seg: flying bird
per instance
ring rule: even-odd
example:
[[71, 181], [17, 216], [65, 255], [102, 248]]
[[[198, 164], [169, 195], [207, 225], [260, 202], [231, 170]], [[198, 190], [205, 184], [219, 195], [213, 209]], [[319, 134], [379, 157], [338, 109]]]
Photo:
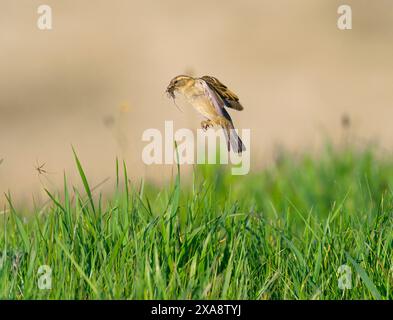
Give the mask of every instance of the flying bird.
[[238, 96], [229, 89], [216, 78], [209, 76], [204, 76], [200, 78], [195, 78], [184, 75], [179, 75], [172, 79], [167, 87], [166, 91], [171, 98], [175, 99], [175, 92], [181, 94], [206, 120], [202, 121], [201, 125], [204, 130], [214, 126], [219, 126], [223, 128], [227, 142], [227, 147], [229, 152], [231, 145], [233, 151], [237, 153], [241, 153], [245, 150], [245, 146], [236, 132], [231, 118], [226, 108], [234, 109], [239, 111], [243, 110], [243, 106], [240, 104]]

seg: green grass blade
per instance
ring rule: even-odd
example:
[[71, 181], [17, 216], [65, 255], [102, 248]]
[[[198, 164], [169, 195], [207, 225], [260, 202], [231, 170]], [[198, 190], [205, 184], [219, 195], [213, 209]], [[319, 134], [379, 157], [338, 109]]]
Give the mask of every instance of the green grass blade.
[[87, 195], [90, 202], [91, 207], [94, 213], [96, 213], [93, 199], [90, 186], [87, 179], [81, 164], [73, 147], [72, 148], [73, 152], [79, 174], [82, 180], [83, 185]]
[[347, 253], [346, 254], [347, 259], [351, 262], [357, 272], [358, 273], [368, 289], [376, 300], [380, 300], [383, 298], [382, 297], [377, 288], [373, 282], [369, 277], [363, 268]]

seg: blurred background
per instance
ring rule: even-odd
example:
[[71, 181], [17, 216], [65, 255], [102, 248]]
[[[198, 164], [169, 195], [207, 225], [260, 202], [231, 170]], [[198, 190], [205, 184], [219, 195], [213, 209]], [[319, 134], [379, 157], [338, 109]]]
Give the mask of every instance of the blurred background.
[[[179, 74], [215, 76], [238, 94], [246, 110], [231, 113], [236, 127], [251, 129], [252, 172], [266, 165], [274, 158], [278, 146], [294, 152], [318, 151], [326, 138], [338, 144], [343, 138], [343, 131], [348, 130], [360, 141], [375, 141], [388, 151], [393, 148], [393, 62], [393, 2], [389, 0], [370, 1], [300, 0], [186, 1], [182, 0], [110, 1], [69, 0], [65, 1], [46, 0], [53, 10], [53, 31], [42, 31], [37, 28], [37, 9], [44, 1], [0, 0], [0, 187], [0, 205], [5, 204], [3, 193], [9, 190], [18, 203], [46, 200], [42, 188], [54, 189], [61, 185], [64, 171], [73, 183], [79, 183], [72, 154], [71, 144], [75, 147], [92, 186], [110, 177], [100, 188], [104, 191], [113, 188], [116, 156], [126, 161], [132, 181], [144, 178], [157, 182], [167, 181], [171, 178], [172, 166], [145, 166], [141, 160], [142, 149], [146, 144], [141, 141], [142, 132], [149, 128], [163, 129], [165, 120], [174, 120], [176, 128], [199, 128], [201, 117], [186, 104], [181, 114], [163, 92], [171, 78]], [[337, 28], [337, 7], [343, 4], [351, 5], [353, 13], [353, 30], [342, 31]], [[40, 167], [46, 172], [41, 174], [36, 169]]]

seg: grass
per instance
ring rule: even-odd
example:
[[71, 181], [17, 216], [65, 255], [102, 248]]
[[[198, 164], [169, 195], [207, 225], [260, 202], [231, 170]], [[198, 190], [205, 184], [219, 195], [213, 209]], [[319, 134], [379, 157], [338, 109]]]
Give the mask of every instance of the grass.
[[[179, 173], [170, 185], [160, 188], [151, 185], [129, 181], [125, 165], [116, 162], [116, 181], [112, 198], [104, 203], [100, 196], [93, 193], [76, 153], [76, 166], [83, 183], [82, 190], [69, 186], [65, 176], [63, 191], [46, 190], [51, 203], [27, 220], [13, 207], [11, 195], [7, 194], [9, 213], [1, 215], [0, 244], [2, 255], [0, 262], [0, 298], [5, 299], [350, 299], [392, 299], [393, 195], [393, 160], [377, 158], [373, 150], [357, 151], [338, 151], [328, 147], [319, 157], [282, 155], [274, 165], [260, 172], [246, 176], [231, 176], [224, 167], [214, 166], [200, 167], [195, 170], [191, 182], [184, 182]], [[52, 269], [51, 290], [39, 290], [38, 283], [43, 279], [39, 269], [44, 264]], [[343, 264], [351, 271], [351, 289], [341, 290], [338, 285], [342, 275], [338, 271]]]

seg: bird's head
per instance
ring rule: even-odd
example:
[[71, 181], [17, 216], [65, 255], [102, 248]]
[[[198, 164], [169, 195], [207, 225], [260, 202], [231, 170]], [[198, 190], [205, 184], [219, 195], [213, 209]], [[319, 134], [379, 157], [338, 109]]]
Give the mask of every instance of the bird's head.
[[171, 98], [175, 98], [175, 96], [174, 92], [177, 91], [181, 91], [185, 88], [191, 85], [195, 82], [195, 79], [189, 76], [181, 75], [179, 75], [172, 79], [169, 84], [166, 90], [166, 91]]

